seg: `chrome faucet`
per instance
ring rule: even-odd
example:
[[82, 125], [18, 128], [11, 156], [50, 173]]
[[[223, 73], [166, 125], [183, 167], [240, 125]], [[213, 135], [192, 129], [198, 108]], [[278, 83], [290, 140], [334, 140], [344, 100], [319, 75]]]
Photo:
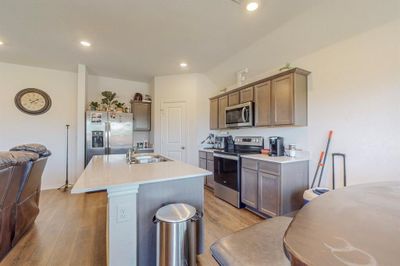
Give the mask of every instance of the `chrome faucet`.
[[129, 148], [129, 149], [126, 156], [128, 161], [131, 162], [132, 160], [132, 155], [136, 154], [136, 147], [131, 147], [133, 148]]

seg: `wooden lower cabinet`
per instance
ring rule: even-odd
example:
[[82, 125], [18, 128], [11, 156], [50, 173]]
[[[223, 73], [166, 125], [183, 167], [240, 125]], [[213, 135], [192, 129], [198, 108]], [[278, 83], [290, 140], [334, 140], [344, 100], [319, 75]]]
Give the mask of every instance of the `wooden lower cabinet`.
[[[203, 169], [207, 170], [211, 172], [214, 172], [214, 164], [213, 153], [211, 152], [199, 151], [199, 167]], [[209, 175], [204, 178], [204, 185], [212, 189], [214, 189], [214, 183], [215, 185], [214, 179], [214, 175]]]
[[[214, 175], [210, 175], [206, 177], [206, 185], [211, 188], [214, 189]], [[211, 172], [214, 172], [214, 161], [212, 160], [207, 160], [207, 170]]]
[[258, 175], [257, 171], [244, 168], [242, 168], [241, 173], [241, 181], [242, 179], [241, 186], [241, 201], [248, 206], [255, 208], [257, 208], [257, 193], [254, 193], [257, 191], [258, 183]]
[[308, 189], [308, 161], [304, 161], [285, 163], [266, 162], [242, 158], [241, 181], [241, 201], [247, 208], [261, 216], [266, 216], [273, 217], [283, 215], [299, 209], [303, 204], [303, 200], [302, 196], [305, 190]]
[[278, 216], [280, 212], [279, 208], [280, 192], [280, 183], [279, 177], [267, 173], [259, 172], [258, 177], [258, 209], [260, 212], [269, 216]]
[[200, 158], [199, 161], [199, 167], [203, 169], [207, 169], [207, 160], [202, 158]]
[[[206, 169], [207, 169], [207, 160], [204, 158], [199, 158], [199, 168]], [[206, 178], [208, 177], [204, 177], [204, 182], [206, 185], [207, 180]]]

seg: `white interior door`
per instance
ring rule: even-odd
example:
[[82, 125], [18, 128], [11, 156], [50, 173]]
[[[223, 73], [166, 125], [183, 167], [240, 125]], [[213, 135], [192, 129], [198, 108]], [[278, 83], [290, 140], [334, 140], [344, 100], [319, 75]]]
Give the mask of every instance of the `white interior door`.
[[164, 102], [161, 106], [161, 153], [166, 156], [170, 158], [175, 160], [179, 160], [185, 162], [187, 161], [186, 143], [187, 137], [187, 125], [186, 106], [186, 102]]

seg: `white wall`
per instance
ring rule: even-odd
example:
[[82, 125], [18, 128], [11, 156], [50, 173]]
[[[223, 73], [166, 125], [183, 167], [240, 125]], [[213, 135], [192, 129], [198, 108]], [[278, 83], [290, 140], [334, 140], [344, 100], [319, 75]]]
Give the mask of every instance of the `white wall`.
[[[297, 18], [271, 35], [262, 39], [247, 49], [237, 54], [208, 72], [209, 77], [222, 87], [234, 83], [234, 71], [249, 66], [252, 78], [264, 76], [289, 61], [294, 65], [312, 71], [309, 80], [309, 126], [304, 128], [245, 129], [230, 131], [235, 135], [260, 135], [265, 136], [280, 135], [284, 137], [286, 144], [297, 143], [300, 147], [311, 152], [310, 176], [314, 172], [319, 153], [325, 146], [328, 130], [334, 130], [334, 134], [331, 151], [346, 153], [348, 158], [348, 183], [353, 184], [389, 180], [400, 180], [400, 169], [397, 164], [400, 157], [400, 126], [398, 122], [400, 115], [400, 106], [398, 102], [400, 98], [400, 19], [392, 19], [384, 24], [380, 23], [356, 34], [334, 41], [329, 45], [325, 44], [311, 52], [302, 49], [308, 42], [307, 37], [303, 41], [297, 40], [305, 32], [290, 35], [290, 30], [297, 31], [308, 25], [312, 17]], [[315, 30], [311, 35], [312, 41], [319, 42], [318, 37], [323, 28]], [[331, 165], [329, 157], [325, 176], [331, 177]], [[293, 37], [296, 41], [290, 45], [285, 45], [287, 35]], [[339, 25], [332, 30], [340, 33], [341, 19], [335, 18]], [[391, 18], [391, 11], [387, 11], [387, 18]], [[271, 44], [271, 39], [282, 37]], [[360, 23], [346, 19], [347, 23]], [[320, 24], [325, 20], [319, 17]], [[287, 53], [290, 48], [296, 51]], [[379, 7], [377, 11], [383, 11]], [[317, 16], [323, 16], [326, 12]], [[278, 45], [280, 39], [282, 45]]]
[[235, 73], [245, 67], [249, 68], [249, 77], [253, 78], [275, 69], [278, 69], [288, 62], [292, 62], [299, 58], [323, 48], [347, 39], [359, 34], [388, 23], [397, 19], [400, 17], [400, 1], [396, 0], [386, 0], [383, 5], [381, 1], [371, 0], [337, 0], [333, 1], [327, 0], [321, 0], [319, 5], [315, 5], [307, 11], [298, 15], [269, 34], [262, 37], [247, 48], [242, 50], [208, 71], [206, 74], [210, 79], [222, 89], [227, 86], [235, 83], [236, 78]]
[[187, 145], [187, 162], [198, 166], [198, 150], [200, 141], [208, 135], [209, 121], [209, 105], [208, 98], [216, 93], [214, 85], [203, 74], [183, 74], [181, 75], [175, 75], [155, 77], [154, 82], [154, 140], [156, 151], [160, 153], [161, 147], [161, 134], [160, 136], [161, 115], [160, 111], [162, 102], [167, 101], [185, 101], [187, 104]]
[[[65, 177], [65, 156], [66, 143], [65, 138], [66, 134], [65, 125], [70, 123], [70, 158], [69, 172], [70, 181], [74, 182], [79, 172], [77, 168], [77, 90], [78, 84], [77, 73], [3, 63], [0, 63], [0, 90], [1, 94], [0, 101], [0, 150], [7, 150], [13, 146], [24, 143], [40, 143], [46, 145], [53, 153], [49, 160], [45, 170], [42, 182], [42, 189], [56, 188], [64, 184]], [[93, 99], [101, 99], [100, 92], [106, 89], [114, 90], [120, 96], [118, 100], [128, 103], [130, 98], [137, 92], [144, 94], [150, 94], [149, 84], [139, 82], [89, 75], [87, 87], [87, 102]], [[52, 107], [47, 113], [37, 116], [32, 116], [22, 113], [15, 107], [14, 100], [15, 95], [21, 90], [29, 87], [38, 88], [47, 92], [52, 99]], [[149, 140], [149, 133], [138, 133], [135, 137], [135, 141]]]
[[[74, 154], [76, 150], [76, 90], [77, 82], [75, 73], [51, 70], [47, 69], [10, 64], [0, 63], [0, 90], [1, 94], [0, 101], [0, 150], [7, 150], [13, 146], [25, 143], [40, 143], [45, 145], [52, 151], [52, 155], [49, 159], [43, 177], [43, 188], [57, 187], [63, 184], [65, 176], [65, 164], [66, 134], [65, 125], [70, 123], [70, 152], [71, 156], [70, 161], [70, 172], [71, 176], [75, 176], [75, 159]], [[52, 107], [47, 113], [37, 116], [33, 116], [25, 114], [18, 110], [14, 103], [14, 98], [17, 93], [24, 88], [38, 88], [43, 90], [49, 94], [52, 99]]]
[[117, 101], [124, 102], [126, 106], [130, 106], [129, 101], [134, 97], [135, 93], [142, 93], [143, 97], [147, 94], [151, 95], [150, 87], [148, 83], [132, 81], [92, 75], [88, 75], [88, 88], [87, 103], [90, 103], [92, 101], [96, 101], [101, 102], [101, 92], [108, 90], [117, 93]]
[[78, 67], [77, 76], [76, 99], [77, 104], [76, 105], [76, 140], [77, 143], [76, 148], [76, 154], [73, 155], [76, 156], [76, 177], [81, 175], [84, 170], [85, 164], [85, 146], [86, 138], [85, 131], [86, 133], [85, 125], [86, 115], [85, 117], [87, 94], [87, 66], [79, 63]]

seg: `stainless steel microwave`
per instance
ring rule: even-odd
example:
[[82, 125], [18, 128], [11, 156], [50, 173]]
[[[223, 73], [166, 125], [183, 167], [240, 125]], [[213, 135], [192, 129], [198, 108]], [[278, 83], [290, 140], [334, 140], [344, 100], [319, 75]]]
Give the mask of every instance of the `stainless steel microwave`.
[[233, 128], [240, 127], [249, 127], [254, 125], [253, 122], [254, 121], [253, 116], [253, 102], [249, 102], [245, 103], [228, 107], [225, 108], [226, 117], [225, 115], [226, 122], [226, 126], [229, 127]]

